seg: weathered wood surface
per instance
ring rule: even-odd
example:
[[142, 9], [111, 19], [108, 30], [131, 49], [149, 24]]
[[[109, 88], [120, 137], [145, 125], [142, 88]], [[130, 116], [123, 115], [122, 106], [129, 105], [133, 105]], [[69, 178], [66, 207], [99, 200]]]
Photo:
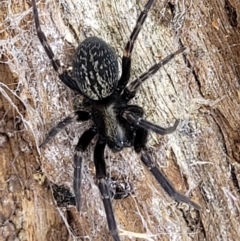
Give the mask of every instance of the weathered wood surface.
[[[167, 2], [158, 0], [151, 11], [148, 19], [136, 43], [133, 54], [132, 79], [163, 57], [179, 48], [180, 44], [189, 47], [185, 54], [176, 58], [146, 83], [142, 87], [133, 102], [145, 108], [146, 118], [163, 126], [170, 126], [178, 118], [184, 120], [181, 128], [173, 134], [163, 137], [153, 134], [149, 135], [149, 146], [156, 161], [178, 190], [187, 194], [203, 208], [199, 213], [182, 204], [176, 205], [163, 191], [140, 162], [139, 157], [130, 149], [116, 154], [106, 151], [106, 158], [109, 169], [114, 175], [127, 177], [135, 189], [135, 194], [125, 200], [113, 202], [122, 240], [239, 240], [240, 236], [239, 224], [240, 124], [240, 5], [237, 0], [204, 0]], [[0, 240], [110, 240], [100, 196], [94, 181], [94, 170], [92, 160], [93, 142], [85, 155], [85, 169], [83, 177], [83, 202], [80, 216], [72, 206], [68, 211], [56, 207], [46, 180], [50, 180], [57, 184], [63, 184], [71, 188], [73, 171], [72, 162], [72, 153], [78, 137], [86, 127], [82, 124], [73, 125], [64, 131], [41, 152], [37, 147], [49, 129], [62, 118], [72, 112], [72, 93], [57, 78], [36, 36], [30, 1], [5, 0], [0, 2], [0, 135]], [[146, 1], [111, 0], [89, 1], [78, 0], [44, 1], [38, 3], [42, 27], [54, 52], [64, 64], [71, 64], [71, 57], [77, 44], [87, 36], [98, 35], [113, 46], [121, 59], [123, 49], [134, 26], [137, 17]], [[45, 182], [37, 179], [40, 167], [46, 177]]]

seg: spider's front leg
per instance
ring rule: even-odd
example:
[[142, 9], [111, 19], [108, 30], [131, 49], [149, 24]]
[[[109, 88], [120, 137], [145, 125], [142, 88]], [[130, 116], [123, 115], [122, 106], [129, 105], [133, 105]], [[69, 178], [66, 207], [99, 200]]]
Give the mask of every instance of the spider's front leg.
[[118, 236], [117, 226], [111, 201], [111, 196], [107, 181], [106, 166], [104, 158], [104, 152], [106, 144], [106, 140], [105, 142], [100, 136], [95, 147], [94, 152], [94, 161], [96, 172], [96, 177], [98, 181], [98, 185], [101, 195], [107, 219], [108, 225], [109, 230], [114, 240], [115, 241], [120, 241], [119, 234]]
[[172, 184], [164, 174], [157, 168], [155, 164], [152, 160], [150, 156], [146, 151], [146, 147], [145, 147], [147, 139], [147, 131], [142, 128], [139, 128], [136, 133], [136, 136], [134, 144], [134, 148], [137, 153], [141, 153], [141, 159], [142, 161], [147, 167], [153, 175], [157, 181], [171, 198], [177, 202], [182, 202], [186, 203], [191, 206], [197, 210], [200, 210], [201, 208], [200, 206], [184, 195], [175, 190], [174, 186]]
[[[88, 146], [93, 138], [97, 133], [96, 127], [92, 126], [91, 128], [83, 133], [78, 142], [75, 149], [74, 160], [74, 175], [73, 188], [76, 202], [76, 206], [78, 211], [80, 210], [81, 198], [80, 192], [81, 182], [82, 164], [82, 160], [81, 153], [85, 151]], [[76, 111], [73, 116], [69, 116], [64, 119], [61, 121], [54, 127], [50, 130], [47, 136], [43, 142], [39, 147], [42, 148], [52, 139], [62, 130], [67, 126], [72, 123], [76, 121], [85, 121], [89, 120], [91, 115], [89, 112], [83, 111]]]
[[170, 197], [177, 202], [181, 202], [186, 203], [191, 206], [197, 210], [200, 210], [201, 208], [200, 206], [184, 195], [176, 191], [172, 184], [168, 179], [155, 165], [150, 156], [146, 151], [142, 150], [141, 161], [144, 163], [154, 176], [158, 182], [163, 188]]
[[87, 148], [91, 141], [97, 133], [97, 130], [95, 126], [92, 126], [92, 127], [83, 133], [80, 138], [75, 148], [74, 161], [74, 172], [73, 187], [76, 203], [76, 207], [78, 211], [80, 211], [81, 203], [81, 192], [80, 194], [82, 175], [82, 163], [83, 161], [81, 155]]

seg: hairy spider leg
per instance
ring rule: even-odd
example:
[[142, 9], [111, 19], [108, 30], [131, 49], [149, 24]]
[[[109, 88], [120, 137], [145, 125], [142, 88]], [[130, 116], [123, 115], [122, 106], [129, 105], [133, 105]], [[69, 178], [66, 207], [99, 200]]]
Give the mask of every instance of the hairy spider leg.
[[97, 133], [97, 130], [95, 126], [92, 126], [92, 127], [83, 133], [79, 139], [79, 140], [75, 148], [74, 161], [74, 170], [73, 189], [74, 193], [76, 202], [76, 207], [78, 211], [80, 211], [81, 203], [81, 192], [80, 194], [82, 175], [82, 165], [83, 161], [81, 156], [82, 152], [83, 152], [86, 150], [90, 143]]
[[141, 153], [141, 159], [142, 161], [147, 167], [153, 175], [157, 181], [162, 187], [167, 194], [174, 200], [177, 202], [182, 202], [186, 203], [191, 206], [197, 210], [200, 210], [201, 208], [200, 206], [181, 193], [177, 192], [171, 183], [165, 175], [157, 168], [155, 164], [152, 160], [150, 156], [146, 151], [146, 145], [148, 132], [142, 128], [138, 128], [136, 132], [136, 136], [134, 144], [134, 148], [137, 153]]
[[151, 158], [146, 151], [142, 150], [141, 160], [147, 167], [148, 168], [155, 178], [165, 191], [171, 198], [177, 202], [182, 202], [187, 204], [191, 206], [197, 210], [200, 210], [201, 208], [200, 206], [184, 195], [176, 191], [172, 184], [171, 183], [168, 179], [155, 165]]
[[126, 105], [128, 106], [124, 107], [121, 113], [124, 113], [124, 111], [126, 112], [130, 112], [136, 114], [138, 116], [142, 117], [144, 113], [144, 112], [143, 108], [140, 107], [136, 105]]
[[125, 110], [124, 112], [123, 110], [122, 116], [131, 123], [135, 125], [136, 126], [143, 128], [146, 130], [150, 130], [162, 135], [164, 135], [172, 133], [176, 130], [178, 126], [180, 121], [178, 120], [176, 120], [173, 126], [166, 128], [164, 128], [148, 121], [137, 115], [131, 111], [127, 110]]
[[35, 0], [32, 0], [33, 11], [34, 15], [34, 19], [38, 38], [42, 45], [46, 53], [49, 58], [54, 69], [58, 74], [59, 77], [61, 81], [71, 89], [78, 92], [78, 93], [82, 93], [81, 92], [75, 80], [72, 79], [70, 75], [70, 71], [66, 69], [66, 67], [61, 65], [59, 59], [56, 58], [50, 46], [47, 41], [47, 39], [44, 33], [41, 29], [38, 12]]
[[130, 77], [131, 63], [131, 56], [135, 41], [136, 40], [144, 22], [147, 17], [149, 11], [155, 0], [149, 0], [146, 5], [145, 5], [143, 10], [138, 18], [135, 26], [130, 36], [130, 38], [125, 48], [124, 53], [122, 59], [122, 74], [118, 84], [118, 90], [120, 94], [122, 91], [126, 86], [128, 82]]
[[48, 43], [45, 35], [41, 29], [39, 20], [38, 11], [37, 9], [35, 0], [32, 0], [32, 3], [34, 15], [34, 19], [37, 32], [38, 37], [48, 56], [51, 61], [53, 67], [56, 72], [58, 72], [59, 68], [61, 67], [60, 62], [57, 58], [56, 60], [53, 52], [51, 48]]
[[175, 52], [169, 55], [156, 64], [151, 67], [145, 72], [139, 76], [139, 77], [129, 84], [128, 88], [125, 89], [123, 95], [126, 96], [130, 96], [130, 98], [128, 98], [128, 100], [134, 97], [139, 87], [143, 82], [156, 73], [159, 69], [165, 65], [170, 61], [177, 55], [183, 52], [186, 48], [187, 47], [182, 47]]
[[76, 121], [85, 121], [90, 119], [90, 113], [85, 111], [76, 111], [74, 114], [74, 116], [69, 116], [65, 118], [61, 121], [55, 126], [50, 130], [42, 144], [40, 144], [39, 148], [41, 148], [48, 144], [50, 140], [54, 138], [57, 134], [67, 126], [72, 123]]
[[98, 181], [98, 185], [101, 195], [107, 219], [108, 225], [109, 230], [114, 240], [115, 241], [120, 241], [119, 234], [118, 236], [117, 226], [111, 201], [111, 196], [109, 188], [107, 181], [106, 166], [104, 158], [104, 152], [106, 144], [106, 142], [103, 138], [99, 137], [94, 150], [94, 161], [96, 172], [96, 177]]

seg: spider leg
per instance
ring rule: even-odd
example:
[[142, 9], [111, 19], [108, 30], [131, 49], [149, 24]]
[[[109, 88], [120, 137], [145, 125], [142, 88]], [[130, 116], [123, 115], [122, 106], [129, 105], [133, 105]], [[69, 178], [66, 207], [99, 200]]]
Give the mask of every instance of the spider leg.
[[138, 18], [135, 26], [132, 33], [131, 32], [130, 38], [125, 48], [124, 53], [122, 59], [122, 73], [121, 77], [119, 81], [118, 87], [119, 93], [125, 88], [128, 82], [130, 77], [131, 59], [131, 55], [134, 45], [134, 43], [137, 38], [143, 24], [144, 23], [148, 13], [155, 0], [149, 0], [145, 6], [144, 5], [144, 10], [143, 10]]
[[161, 60], [161, 61], [154, 65], [145, 72], [132, 82], [129, 84], [128, 88], [125, 89], [123, 95], [126, 96], [127, 100], [129, 100], [135, 96], [136, 92], [141, 84], [146, 80], [153, 75], [162, 67], [170, 61], [177, 55], [183, 52], [186, 48], [187, 47], [183, 47], [181, 48], [175, 52], [169, 55], [165, 58]]
[[136, 105], [126, 105], [128, 106], [124, 107], [121, 113], [124, 113], [124, 111], [133, 113], [137, 115], [138, 116], [142, 117], [144, 113], [143, 109], [140, 107]]
[[45, 139], [40, 145], [39, 147], [41, 148], [43, 147], [53, 138], [63, 129], [70, 124], [76, 121], [77, 116], [76, 115], [72, 117], [70, 116], [67, 117], [61, 121], [55, 126], [51, 129]]
[[73, 116], [69, 116], [64, 119], [57, 124], [56, 126], [51, 129], [43, 142], [39, 147], [41, 148], [43, 147], [63, 129], [70, 124], [76, 121], [85, 121], [90, 119], [90, 113], [85, 111], [76, 111]]
[[191, 206], [197, 210], [200, 210], [201, 208], [200, 206], [181, 193], [177, 192], [171, 183], [168, 179], [155, 165], [151, 158], [146, 151], [142, 151], [141, 159], [143, 163], [144, 163], [154, 176], [155, 178], [165, 191], [171, 198], [177, 202], [181, 202], [186, 203]]
[[74, 174], [73, 187], [76, 203], [76, 207], [78, 211], [80, 211], [81, 201], [81, 194], [80, 192], [82, 176], [82, 165], [83, 159], [82, 161], [81, 153], [85, 151], [90, 143], [91, 141], [97, 133], [97, 130], [95, 126], [92, 126], [92, 127], [83, 133], [80, 138], [77, 144], [75, 149], [74, 160]]
[[47, 41], [47, 39], [44, 33], [41, 29], [38, 12], [35, 0], [32, 0], [33, 13], [36, 29], [38, 38], [42, 45], [45, 51], [48, 56], [55, 71], [58, 73], [59, 77], [63, 83], [73, 90], [77, 91], [78, 93], [82, 93], [81, 92], [75, 80], [71, 78], [70, 73], [64, 66], [61, 66], [59, 59], [56, 58], [50, 46]]
[[146, 151], [145, 144], [146, 146], [147, 136], [148, 132], [142, 128], [138, 128], [136, 133], [136, 137], [134, 143], [134, 148], [137, 153], [141, 153], [141, 159], [142, 161], [147, 167], [153, 175], [157, 181], [171, 198], [177, 202], [182, 202], [186, 203], [196, 209], [199, 210], [202, 208], [197, 204], [184, 195], [175, 190], [175, 189], [171, 183], [168, 179], [155, 165], [150, 156]]
[[119, 235], [118, 234], [116, 221], [114, 215], [113, 209], [111, 201], [111, 196], [109, 188], [107, 182], [106, 166], [104, 158], [104, 150], [107, 142], [100, 137], [97, 142], [94, 152], [94, 161], [96, 172], [96, 177], [98, 181], [98, 186], [100, 191], [106, 214], [108, 225], [109, 230], [114, 240], [115, 241], [120, 241]]
[[34, 19], [37, 32], [37, 35], [41, 43], [44, 48], [44, 49], [48, 56], [51, 61], [53, 67], [56, 72], [58, 72], [58, 71], [61, 66], [59, 60], [55, 58], [54, 54], [51, 48], [48, 43], [45, 35], [41, 29], [39, 19], [38, 12], [35, 0], [32, 0], [33, 11], [34, 15]]
[[172, 133], [177, 129], [179, 122], [179, 120], [176, 120], [173, 126], [166, 128], [161, 127], [144, 119], [140, 117], [134, 113], [130, 111], [126, 110], [127, 111], [123, 111], [122, 116], [131, 123], [135, 125], [145, 129], [146, 130], [150, 130], [162, 135], [164, 135]]

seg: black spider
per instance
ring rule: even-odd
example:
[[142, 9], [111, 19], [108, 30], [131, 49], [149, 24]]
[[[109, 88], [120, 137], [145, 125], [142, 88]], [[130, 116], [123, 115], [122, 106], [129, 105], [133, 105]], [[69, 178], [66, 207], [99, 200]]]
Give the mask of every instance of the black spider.
[[45, 145], [62, 129], [75, 121], [86, 121], [91, 119], [93, 123], [90, 129], [86, 130], [81, 136], [75, 148], [74, 161], [74, 176], [73, 187], [76, 203], [77, 210], [80, 210], [81, 197], [80, 193], [82, 164], [82, 160], [81, 153], [85, 151], [92, 139], [97, 135], [98, 137], [94, 152], [94, 161], [97, 179], [106, 214], [109, 229], [112, 236], [115, 241], [120, 241], [111, 201], [111, 196], [107, 180], [106, 167], [104, 157], [104, 150], [107, 144], [113, 152], [120, 151], [125, 147], [134, 147], [135, 152], [140, 153], [142, 162], [147, 166], [158, 182], [169, 195], [177, 202], [184, 202], [199, 210], [200, 206], [192, 201], [187, 197], [177, 192], [170, 182], [154, 164], [146, 148], [147, 135], [149, 130], [163, 135], [171, 133], [175, 131], [179, 123], [178, 119], [173, 126], [168, 128], [164, 128], [143, 119], [143, 109], [136, 105], [128, 105], [128, 103], [135, 95], [140, 85], [147, 79], [178, 54], [183, 52], [185, 48], [181, 48], [156, 64], [131, 83], [126, 87], [130, 79], [131, 55], [135, 41], [138, 35], [150, 9], [155, 0], [149, 0], [137, 20], [137, 23], [125, 48], [122, 60], [122, 75], [118, 80], [118, 66], [117, 57], [113, 49], [102, 40], [97, 37], [90, 37], [84, 40], [77, 48], [73, 59], [71, 71], [62, 67], [59, 61], [54, 55], [40, 26], [37, 8], [34, 0], [32, 0], [35, 23], [38, 37], [55, 70], [58, 74], [61, 81], [74, 91], [84, 96], [84, 100], [79, 109], [75, 111], [73, 116], [69, 116], [57, 124], [48, 134], [45, 140], [40, 147]]

